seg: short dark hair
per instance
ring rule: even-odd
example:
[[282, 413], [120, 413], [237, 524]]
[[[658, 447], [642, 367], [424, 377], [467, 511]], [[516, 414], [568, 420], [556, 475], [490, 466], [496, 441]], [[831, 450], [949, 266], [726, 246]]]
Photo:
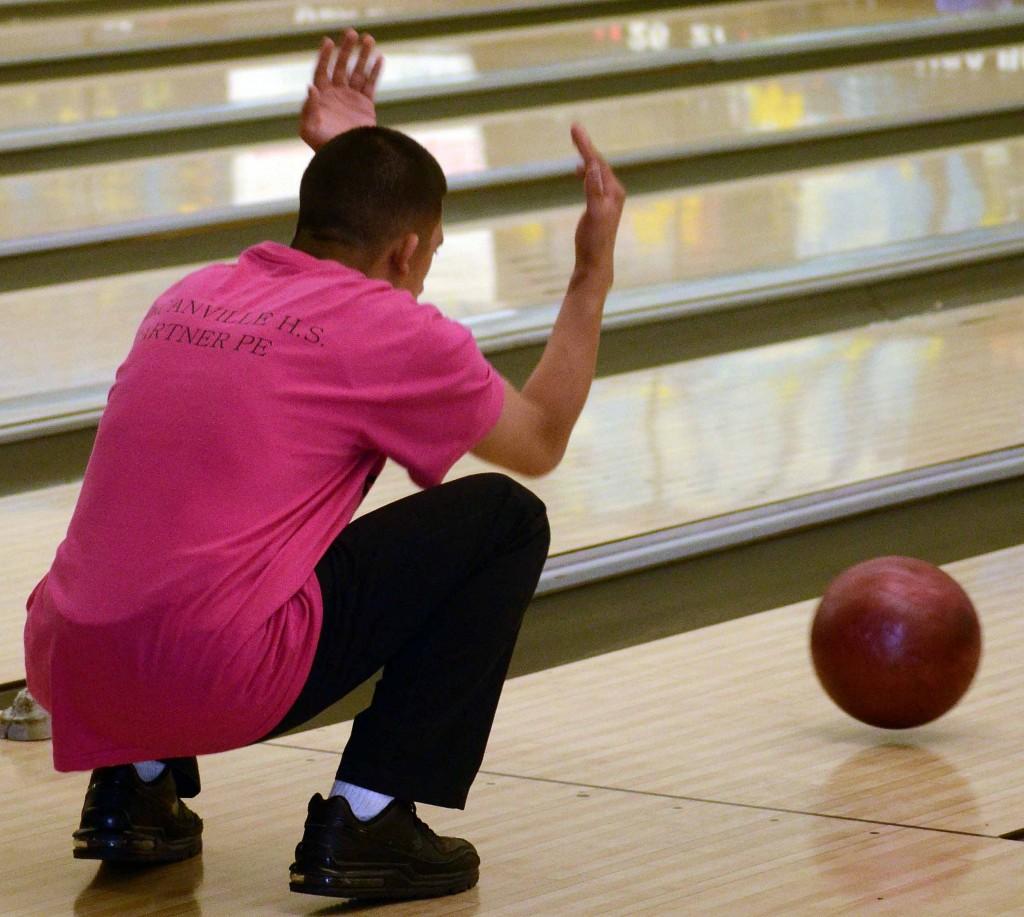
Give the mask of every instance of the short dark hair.
[[297, 234], [307, 234], [320, 241], [331, 241], [362, 249], [375, 250], [427, 220], [439, 220], [447, 184], [443, 171], [434, 156], [415, 140], [400, 132], [375, 125], [353, 129], [339, 135], [321, 147], [307, 167], [301, 180]]

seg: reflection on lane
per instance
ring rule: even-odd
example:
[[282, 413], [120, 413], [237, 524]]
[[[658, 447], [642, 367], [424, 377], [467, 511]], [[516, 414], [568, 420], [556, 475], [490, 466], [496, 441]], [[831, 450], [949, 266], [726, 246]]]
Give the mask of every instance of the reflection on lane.
[[[0, 128], [4, 133], [149, 115], [208, 110], [238, 110], [270, 103], [291, 102], [297, 113], [313, 72], [309, 53], [204, 64], [64, 79], [28, 81], [0, 86]], [[474, 79], [479, 73], [472, 55], [454, 48], [435, 48], [428, 44], [411, 42], [387, 45], [387, 69], [382, 75], [379, 95], [383, 99], [403, 90], [442, 87]], [[514, 61], [494, 62], [496, 72], [517, 66]]]
[[[507, 62], [512, 55], [524, 67], [583, 59], [604, 61], [676, 51], [712, 49], [724, 45], [793, 38], [842, 29], [860, 29], [938, 19], [1012, 15], [1024, 9], [1021, 0], [1011, 0], [983, 9], [944, 9], [928, 0], [756, 0], [692, 7], [683, 10], [590, 19], [519, 31], [509, 37], [508, 30], [460, 39], [435, 39], [430, 43], [436, 54], [469, 54], [483, 73], [493, 68], [494, 57]], [[435, 14], [446, 9], [493, 9], [502, 5], [478, 0], [444, 0], [399, 0], [385, 4], [347, 4], [343, 7], [285, 2], [188, 4], [156, 10], [127, 10], [114, 13], [49, 18], [39, 22], [10, 21], [0, 24], [0, 63], [110, 53], [145, 47], [169, 47], [260, 36], [338, 29], [354, 24], [372, 27], [373, 23], [402, 17], [415, 8]], [[582, 3], [579, 13], [594, 12]]]
[[[562, 466], [550, 478], [530, 483], [549, 505], [556, 553], [916, 468], [1022, 444], [1024, 430], [1024, 300], [1017, 298], [741, 351], [597, 380]], [[413, 489], [401, 471], [392, 467], [381, 479], [361, 511], [369, 511]], [[70, 310], [56, 347], [68, 347], [58, 364], [75, 357], [75, 312]], [[82, 324], [80, 339], [97, 340], [109, 317], [99, 308]], [[16, 354], [13, 335], [0, 336], [0, 367]], [[456, 467], [455, 476], [479, 470], [481, 464], [467, 458]], [[136, 324], [147, 307], [137, 307]]]
[[[673, 193], [636, 196], [628, 200], [617, 249], [616, 286], [620, 290], [780, 266], [844, 252], [1014, 222], [1024, 218], [1024, 140], [1020, 138], [850, 165], [829, 167], [723, 183]], [[475, 253], [470, 261], [447, 244], [439, 256], [424, 295], [464, 317], [558, 300], [570, 273], [577, 208], [572, 206], [521, 216], [472, 224]], [[484, 295], [465, 286], [465, 264], [495, 265]], [[449, 238], [468, 228], [456, 227]]]
[[[1024, 96], [1024, 46], [1009, 46], [885, 64], [830, 70], [657, 93], [494, 114], [413, 125], [408, 131], [435, 152], [451, 179], [469, 179], [486, 170], [529, 167], [540, 155], [567, 165], [572, 155], [567, 126], [575, 119], [589, 125], [597, 144], [610, 155], [651, 155], [669, 149], [709, 147], [742, 140], [743, 136], [828, 131], [861, 124], [900, 123], [915, 118], [936, 118], [944, 114], [1019, 107]], [[0, 177], [0, 241], [249, 205], [291, 206], [310, 152], [298, 139]]]
[[[1024, 443], [1024, 301], [1016, 299], [757, 348], [597, 380], [562, 465], [548, 478], [529, 482], [550, 508], [554, 554]], [[368, 512], [414, 489], [401, 471], [393, 466], [383, 475], [360, 512]], [[456, 465], [453, 477], [482, 470], [484, 464], [469, 458]]]
[[[624, 290], [814, 261], [819, 257], [1019, 221], [1024, 214], [1024, 139], [967, 146], [849, 166], [838, 166], [720, 184], [671, 194], [636, 196], [627, 202], [617, 251], [616, 290]], [[0, 296], [0, 310], [12, 331], [0, 360], [0, 389], [13, 396], [108, 380], [128, 347], [139, 319], [154, 297], [178, 276], [174, 270], [90, 281]], [[450, 226], [423, 295], [454, 316], [465, 319], [559, 302], [571, 271], [578, 207], [565, 207], [526, 215]], [[261, 173], [255, 167], [249, 177], [257, 190]]]

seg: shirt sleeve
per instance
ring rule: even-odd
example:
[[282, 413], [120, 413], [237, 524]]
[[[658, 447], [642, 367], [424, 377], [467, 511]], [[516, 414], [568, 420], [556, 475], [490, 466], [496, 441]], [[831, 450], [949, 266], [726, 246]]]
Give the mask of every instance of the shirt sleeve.
[[404, 359], [395, 362], [397, 369], [373, 403], [367, 431], [371, 446], [405, 467], [414, 483], [425, 488], [439, 484], [456, 461], [476, 445], [497, 423], [503, 407], [505, 381], [482, 354], [469, 328], [445, 317], [433, 307], [423, 305], [415, 325], [415, 333], [407, 337]]

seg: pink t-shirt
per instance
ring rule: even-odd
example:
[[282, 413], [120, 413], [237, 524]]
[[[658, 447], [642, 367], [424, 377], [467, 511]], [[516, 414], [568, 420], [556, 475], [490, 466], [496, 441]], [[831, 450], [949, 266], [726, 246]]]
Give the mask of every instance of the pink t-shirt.
[[235, 265], [214, 265], [191, 274], [160, 296], [143, 319], [127, 358], [117, 371], [69, 528], [50, 569], [29, 596], [25, 637], [28, 686], [52, 715], [54, 764], [60, 770], [82, 770], [131, 761], [216, 752], [249, 744], [273, 729], [296, 699], [311, 667], [321, 623], [322, 601], [314, 567], [352, 516], [387, 456], [401, 463], [420, 487], [432, 486], [496, 424], [503, 402], [503, 380], [484, 358], [468, 330], [410, 295], [332, 261], [323, 261], [271, 241], [246, 250]]

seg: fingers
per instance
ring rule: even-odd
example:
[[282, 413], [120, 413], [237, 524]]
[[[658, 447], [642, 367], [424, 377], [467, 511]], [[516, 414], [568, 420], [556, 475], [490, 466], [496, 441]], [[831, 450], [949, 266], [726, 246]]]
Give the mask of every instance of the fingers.
[[583, 160], [582, 164], [586, 190], [594, 189], [603, 195], [605, 188], [605, 178], [610, 176], [610, 171], [606, 163], [594, 145], [585, 129], [579, 123], [574, 123], [571, 128], [571, 136]]
[[367, 67], [375, 43], [373, 37], [365, 33], [360, 40], [360, 47], [358, 59], [349, 77], [349, 86], [358, 91], [363, 91], [367, 81]]
[[333, 52], [335, 48], [334, 42], [329, 38], [326, 37], [322, 40], [316, 63], [313, 78], [313, 85], [319, 89], [325, 89], [330, 83], [330, 64]]
[[378, 81], [383, 68], [384, 60], [383, 56], [379, 55], [373, 65], [363, 90], [365, 94], [371, 101], [374, 100]]
[[577, 123], [573, 123], [571, 127], [571, 135], [573, 142], [584, 161], [585, 166], [588, 166], [591, 161], [595, 159], [599, 159], [600, 155], [583, 126]]
[[347, 29], [343, 34], [332, 76], [332, 81], [335, 86], [345, 86], [349, 84], [349, 60], [353, 51], [360, 42], [359, 34], [353, 29]]
[[[372, 100], [383, 65], [383, 58], [379, 55], [370, 67], [370, 62], [375, 46], [375, 39], [368, 33], [361, 35], [353, 29], [347, 29], [340, 37], [340, 43], [336, 45], [327, 37], [322, 42], [314, 73], [313, 85], [322, 91], [332, 84], [337, 87], [349, 87], [366, 95]], [[350, 68], [350, 59], [358, 46], [359, 50], [355, 63]], [[337, 55], [331, 69], [331, 56], [336, 47]]]
[[618, 199], [624, 199], [625, 192], [608, 163], [600, 154], [582, 125], [574, 123], [571, 129], [572, 139], [583, 160], [577, 167], [577, 174], [584, 177], [584, 188], [588, 196], [595, 195], [601, 197], [608, 196]]

